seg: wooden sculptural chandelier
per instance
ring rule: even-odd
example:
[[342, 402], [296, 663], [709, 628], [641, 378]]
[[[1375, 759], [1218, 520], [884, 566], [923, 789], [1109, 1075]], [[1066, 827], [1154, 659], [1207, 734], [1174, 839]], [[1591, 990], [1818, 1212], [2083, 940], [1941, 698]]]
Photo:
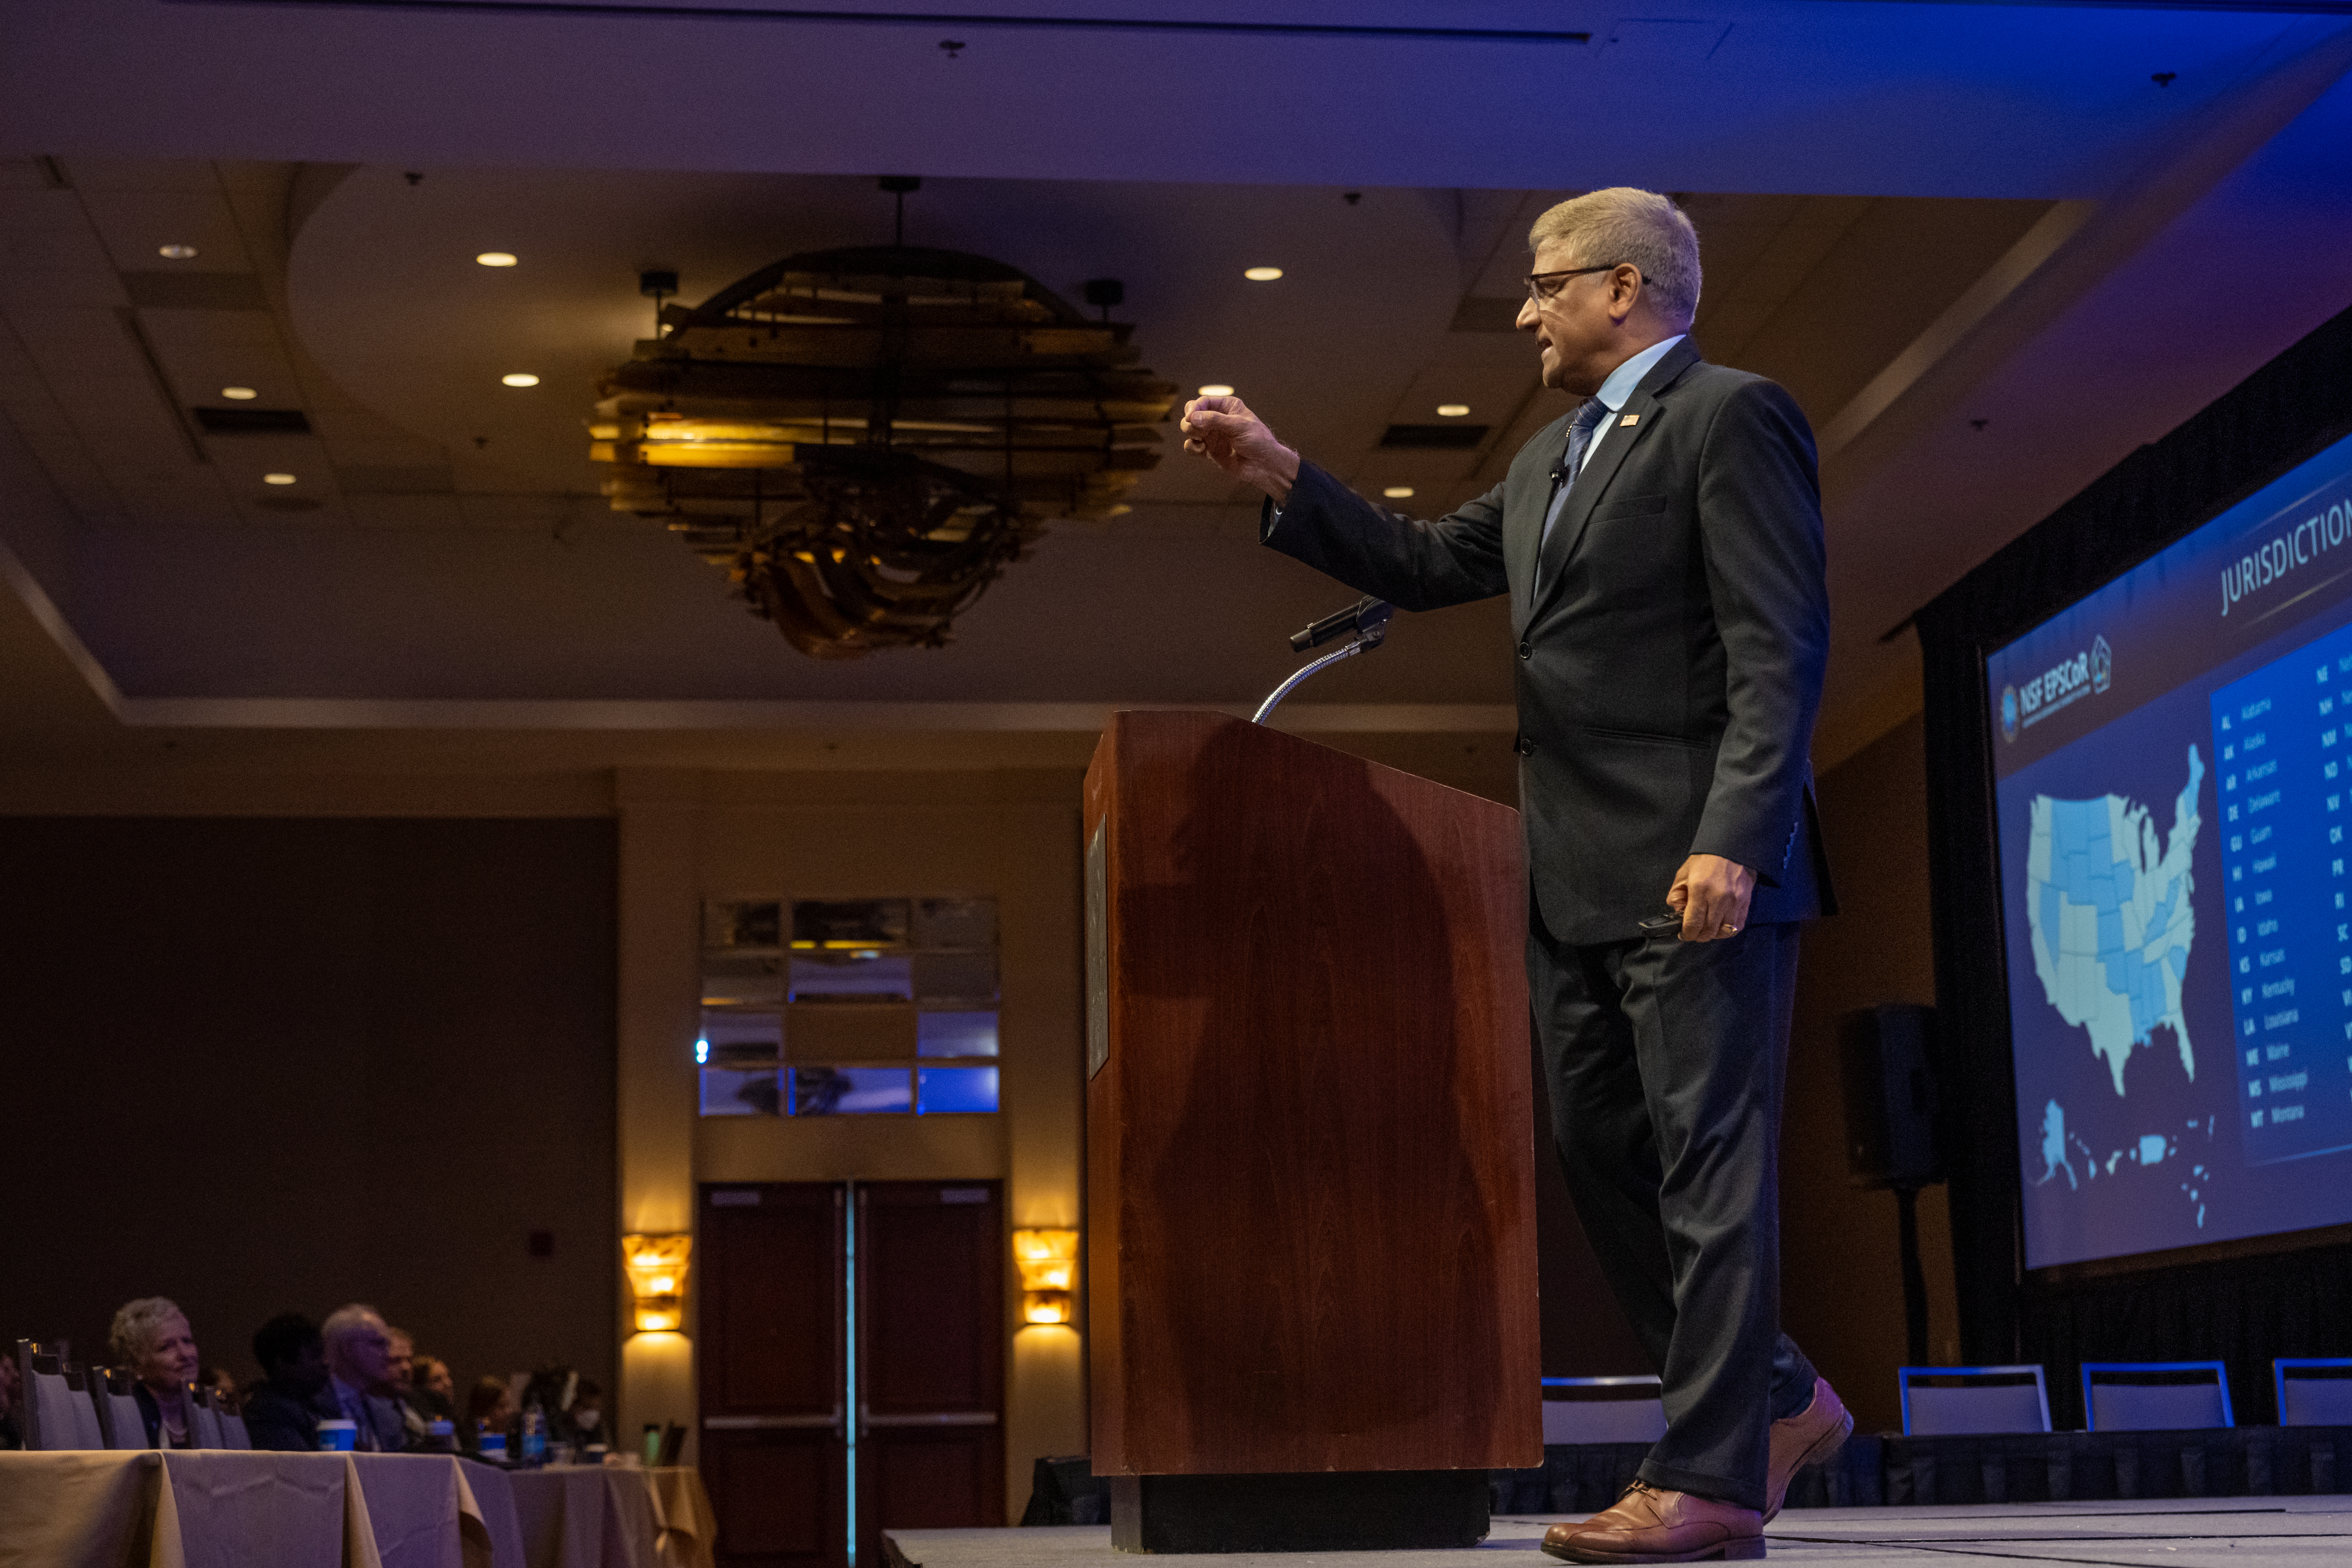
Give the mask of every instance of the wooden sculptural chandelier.
[[[1175, 389], [1139, 365], [1129, 326], [1087, 318], [1018, 269], [977, 255], [893, 245], [806, 253], [772, 264], [696, 307], [663, 307], [659, 332], [602, 381], [591, 457], [611, 466], [604, 488], [615, 510], [661, 519], [708, 561], [725, 567], [749, 606], [811, 658], [848, 658], [887, 647], [943, 646], [954, 618], [1035, 542], [1048, 519], [1114, 517], [1133, 482], [1151, 466]], [[1116, 304], [1116, 285], [1089, 285], [1089, 299]]]

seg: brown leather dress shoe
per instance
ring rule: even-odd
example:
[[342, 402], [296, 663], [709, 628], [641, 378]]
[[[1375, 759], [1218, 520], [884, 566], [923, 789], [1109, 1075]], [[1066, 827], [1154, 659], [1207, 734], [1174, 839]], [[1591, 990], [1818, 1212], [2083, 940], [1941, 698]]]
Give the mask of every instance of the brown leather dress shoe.
[[1761, 1517], [1768, 1523], [1781, 1510], [1787, 1491], [1795, 1473], [1808, 1464], [1826, 1459], [1836, 1453], [1853, 1431], [1853, 1419], [1827, 1381], [1817, 1375], [1812, 1399], [1803, 1411], [1770, 1424], [1766, 1505]]
[[1678, 1491], [1653, 1488], [1637, 1479], [1612, 1507], [1581, 1522], [1565, 1522], [1550, 1527], [1541, 1549], [1551, 1556], [1573, 1563], [1636, 1564], [1762, 1559], [1767, 1555], [1761, 1517], [1757, 1511]]

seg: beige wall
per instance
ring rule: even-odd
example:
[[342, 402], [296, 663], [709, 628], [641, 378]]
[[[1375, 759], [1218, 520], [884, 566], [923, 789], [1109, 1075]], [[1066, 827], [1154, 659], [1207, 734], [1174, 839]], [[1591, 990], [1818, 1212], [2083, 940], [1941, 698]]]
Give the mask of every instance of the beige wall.
[[[652, 1228], [682, 1228], [691, 1217], [694, 1182], [912, 1178], [1003, 1178], [1013, 1226], [1081, 1225], [1082, 1099], [1077, 858], [1078, 773], [1070, 769], [957, 773], [623, 773], [615, 794], [621, 818], [621, 1173], [623, 1214]], [[998, 900], [1002, 951], [1001, 1114], [994, 1118], [835, 1120], [816, 1122], [696, 1116], [691, 1047], [696, 1033], [698, 905], [702, 899], [735, 896], [838, 897], [931, 893], [992, 894]], [[1007, 1256], [1007, 1503], [1014, 1518], [1025, 1502], [1035, 1457], [1086, 1452], [1085, 1399], [1077, 1336], [1066, 1329], [1018, 1327], [1017, 1284]], [[690, 1355], [670, 1337], [638, 1336], [624, 1366], [629, 1420], [691, 1419]]]

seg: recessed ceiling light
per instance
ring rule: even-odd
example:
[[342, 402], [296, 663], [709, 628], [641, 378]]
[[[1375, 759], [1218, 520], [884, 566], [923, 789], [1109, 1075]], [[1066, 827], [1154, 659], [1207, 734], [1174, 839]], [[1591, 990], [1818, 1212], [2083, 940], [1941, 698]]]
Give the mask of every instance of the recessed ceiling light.
[[537, 374], [525, 372], [505, 374], [501, 378], [503, 384], [511, 387], [527, 387], [538, 385], [541, 378]]
[[1255, 266], [1245, 269], [1244, 276], [1248, 280], [1259, 282], [1276, 280], [1284, 276], [1283, 268], [1272, 266]]
[[194, 247], [180, 243], [173, 243], [161, 246], [158, 254], [165, 258], [177, 260], [193, 258], [198, 254]]
[[1450, 403], [1438, 405], [1435, 411], [1440, 417], [1461, 417], [1468, 416], [1472, 410], [1467, 404]]
[[258, 395], [256, 389], [250, 387], [231, 385], [221, 388], [220, 395], [226, 399], [237, 401], [245, 401], [256, 399]]
[[1234, 395], [1235, 390], [1233, 385], [1224, 384], [1208, 384], [1200, 386], [1197, 390], [1200, 396], [1229, 396]]
[[1409, 499], [1414, 495], [1414, 489], [1410, 486], [1391, 486], [1384, 489], [1382, 494], [1386, 499]]
[[293, 474], [282, 472], [272, 472], [263, 475], [263, 481], [267, 484], [277, 486], [288, 486], [297, 482], [297, 477]]
[[508, 268], [518, 265], [518, 258], [513, 254], [501, 251], [486, 251], [477, 255], [475, 258], [478, 265], [492, 268]]

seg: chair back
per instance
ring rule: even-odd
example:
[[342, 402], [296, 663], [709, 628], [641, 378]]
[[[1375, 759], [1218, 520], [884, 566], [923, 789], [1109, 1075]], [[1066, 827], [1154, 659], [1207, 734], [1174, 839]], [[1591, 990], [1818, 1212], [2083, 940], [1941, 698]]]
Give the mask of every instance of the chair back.
[[2212, 1361], [2173, 1363], [2084, 1363], [2081, 1369], [2087, 1428], [2091, 1430], [2168, 1430], [2234, 1426], [2224, 1363]]
[[28, 1451], [40, 1449], [43, 1446], [39, 1422], [41, 1405], [39, 1384], [36, 1383], [37, 1362], [46, 1355], [41, 1343], [26, 1338], [16, 1341], [13, 1352], [18, 1371], [17, 1423], [24, 1449]]
[[240, 1414], [230, 1409], [215, 1398], [215, 1408], [223, 1448], [236, 1450], [250, 1450], [252, 1447], [248, 1430]]
[[1652, 1375], [1541, 1379], [1543, 1439], [1546, 1445], [1655, 1442], [1666, 1432], [1667, 1421], [1663, 1405], [1661, 1379]]
[[217, 1413], [214, 1405], [210, 1388], [192, 1383], [184, 1385], [184, 1396], [189, 1415], [189, 1439], [191, 1447], [201, 1449], [218, 1449], [225, 1447]]
[[2039, 1363], [1961, 1367], [1904, 1367], [1897, 1370], [1905, 1436], [1944, 1436], [2050, 1432], [2051, 1423], [2043, 1368]]
[[[86, 1395], [68, 1382], [66, 1364], [60, 1357], [36, 1351], [24, 1358], [26, 1364], [22, 1397], [26, 1411], [25, 1437], [26, 1448], [57, 1451], [103, 1446], [85, 1426], [77, 1406], [89, 1408], [89, 1426], [95, 1427], [96, 1415]], [[75, 1381], [79, 1382], [79, 1367], [75, 1367]]]
[[2273, 1361], [2279, 1426], [2352, 1426], [2352, 1358], [2284, 1358]]
[[90, 1370], [91, 1392], [107, 1447], [113, 1449], [142, 1449], [150, 1447], [142, 1414], [132, 1391], [134, 1386], [129, 1373], [94, 1367]]

